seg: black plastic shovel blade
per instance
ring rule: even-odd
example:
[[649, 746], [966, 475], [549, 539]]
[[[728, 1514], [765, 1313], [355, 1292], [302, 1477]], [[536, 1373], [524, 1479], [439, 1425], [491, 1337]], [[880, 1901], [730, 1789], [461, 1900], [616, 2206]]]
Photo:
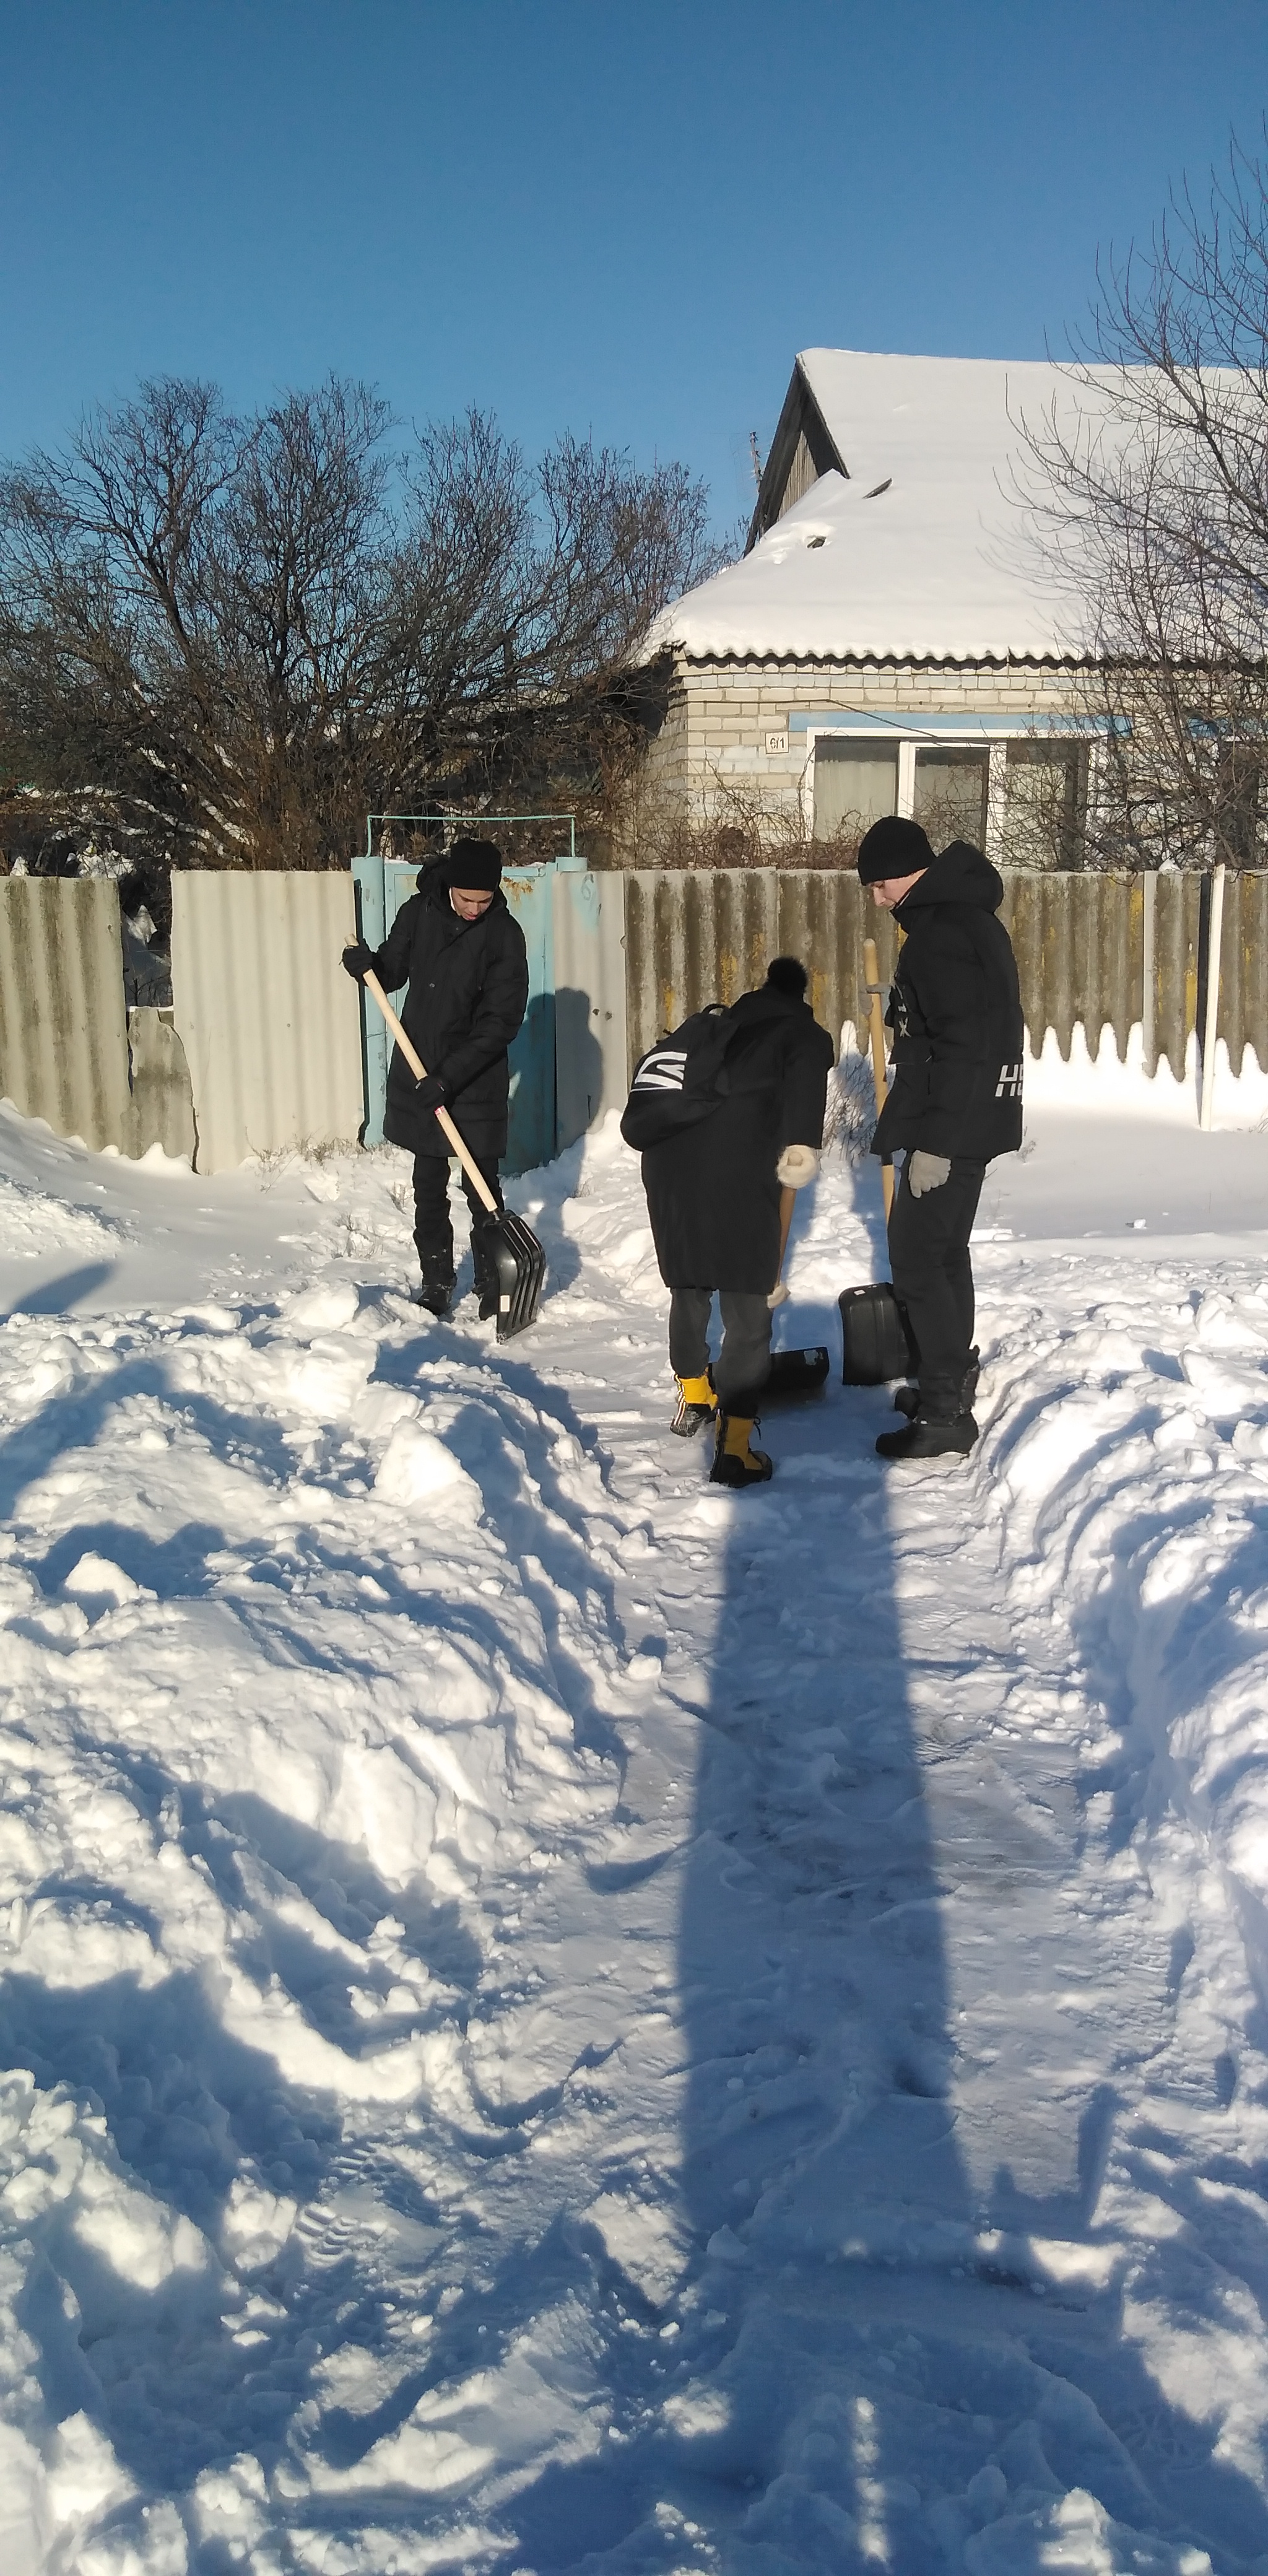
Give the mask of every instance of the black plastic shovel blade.
[[829, 1373], [829, 1353], [826, 1347], [817, 1346], [798, 1350], [783, 1350], [772, 1353], [770, 1378], [763, 1395], [763, 1404], [800, 1400], [821, 1392]]
[[480, 1227], [479, 1260], [497, 1300], [481, 1301], [481, 1312], [495, 1311], [497, 1338], [501, 1342], [528, 1328], [536, 1320], [546, 1268], [543, 1246], [526, 1222], [513, 1212], [505, 1211], [501, 1216], [484, 1219]]

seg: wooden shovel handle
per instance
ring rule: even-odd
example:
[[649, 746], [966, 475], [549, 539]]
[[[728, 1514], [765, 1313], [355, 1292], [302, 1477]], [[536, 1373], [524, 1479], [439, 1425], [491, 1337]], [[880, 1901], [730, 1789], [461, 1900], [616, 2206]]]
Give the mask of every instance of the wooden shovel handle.
[[[883, 1107], [888, 1096], [884, 1023], [881, 1005], [881, 988], [877, 950], [874, 940], [868, 939], [863, 942], [864, 973], [869, 1000], [869, 1028], [874, 1082], [878, 1111]], [[883, 1160], [881, 1174], [885, 1218], [888, 1225], [894, 1203], [894, 1175], [892, 1161]]]
[[[446, 1109], [442, 1105], [433, 1111], [441, 1128], [486, 1210], [491, 1214], [499, 1213], [498, 1204], [485, 1179]], [[368, 971], [362, 979], [364, 987], [373, 997], [397, 1045], [418, 1081], [426, 1080], [426, 1070], [373, 971]]]
[[780, 1253], [775, 1286], [781, 1283], [792, 1217], [797, 1194], [794, 1189], [781, 1187], [780, 1198]]

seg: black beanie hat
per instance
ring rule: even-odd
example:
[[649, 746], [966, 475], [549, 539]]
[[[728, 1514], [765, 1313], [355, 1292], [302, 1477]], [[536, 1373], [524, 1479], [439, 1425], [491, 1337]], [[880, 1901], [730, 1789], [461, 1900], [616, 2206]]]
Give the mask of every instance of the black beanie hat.
[[497, 845], [488, 840], [472, 837], [461, 837], [452, 844], [445, 861], [445, 881], [448, 887], [495, 892], [499, 889], [502, 871], [502, 857]]
[[770, 962], [767, 969], [766, 982], [768, 986], [797, 999], [804, 997], [808, 982], [807, 971], [799, 960], [790, 956], [781, 956]]
[[912, 819], [890, 814], [881, 818], [871, 826], [861, 841], [857, 858], [857, 871], [860, 881], [867, 885], [892, 878], [902, 878], [925, 870], [933, 861], [935, 854], [923, 828]]

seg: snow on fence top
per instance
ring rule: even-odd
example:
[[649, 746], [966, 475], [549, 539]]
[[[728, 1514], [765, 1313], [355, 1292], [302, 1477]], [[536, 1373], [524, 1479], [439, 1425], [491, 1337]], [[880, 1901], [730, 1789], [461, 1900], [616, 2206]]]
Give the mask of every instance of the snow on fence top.
[[[664, 610], [649, 631], [644, 657], [673, 648], [700, 659], [761, 655], [846, 659], [887, 657], [962, 661], [1067, 658], [1085, 651], [1079, 603], [1043, 587], [1012, 479], [1026, 456], [1020, 422], [1039, 428], [1053, 404], [1096, 416], [1098, 384], [1078, 385], [1056, 364], [885, 355], [816, 348], [801, 354], [798, 366], [846, 471], [827, 471], [739, 561]], [[1118, 371], [1104, 370], [1106, 388]]]

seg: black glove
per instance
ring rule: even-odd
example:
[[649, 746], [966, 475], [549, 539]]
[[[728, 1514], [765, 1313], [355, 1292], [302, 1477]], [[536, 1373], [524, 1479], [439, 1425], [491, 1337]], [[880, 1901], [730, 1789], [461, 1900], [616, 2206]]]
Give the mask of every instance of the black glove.
[[438, 1074], [430, 1073], [415, 1082], [415, 1102], [420, 1111], [434, 1110], [447, 1104], [450, 1096], [449, 1087]]
[[344, 949], [342, 956], [342, 963], [345, 970], [356, 982], [361, 983], [366, 974], [375, 969], [375, 954], [364, 941], [359, 940]]

